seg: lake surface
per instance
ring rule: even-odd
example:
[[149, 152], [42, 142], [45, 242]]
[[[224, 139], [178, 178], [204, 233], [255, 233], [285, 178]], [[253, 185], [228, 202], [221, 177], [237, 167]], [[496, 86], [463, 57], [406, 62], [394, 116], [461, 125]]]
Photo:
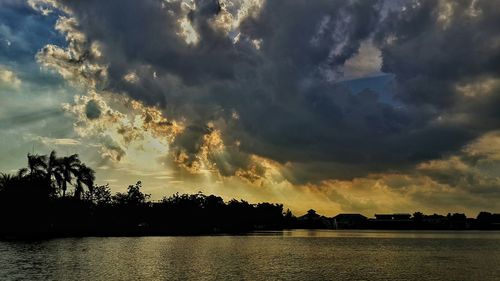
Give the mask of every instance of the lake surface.
[[260, 232], [245, 236], [154, 237], [108, 238], [70, 238], [25, 242], [0, 241], [0, 280], [420, 280], [500, 280], [500, 232], [369, 231], [322, 231], [295, 230], [275, 232]]

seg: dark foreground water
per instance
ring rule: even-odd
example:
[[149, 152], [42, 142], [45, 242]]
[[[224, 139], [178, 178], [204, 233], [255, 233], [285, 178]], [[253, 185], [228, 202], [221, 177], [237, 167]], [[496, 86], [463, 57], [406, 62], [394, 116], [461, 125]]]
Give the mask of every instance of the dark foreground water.
[[422, 232], [400, 231], [295, 231], [256, 233], [248, 236], [161, 237], [113, 238], [70, 238], [31, 242], [0, 242], [0, 280], [236, 280], [427, 280], [500, 280], [500, 232]]

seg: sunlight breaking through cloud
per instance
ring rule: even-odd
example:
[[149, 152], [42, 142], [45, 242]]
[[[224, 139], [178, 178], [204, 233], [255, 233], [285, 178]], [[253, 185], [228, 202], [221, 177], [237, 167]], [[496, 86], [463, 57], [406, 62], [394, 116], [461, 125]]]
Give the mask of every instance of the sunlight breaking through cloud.
[[[0, 56], [0, 89], [5, 107], [0, 125], [11, 131], [17, 123], [24, 147], [77, 147], [101, 168], [98, 172], [119, 186], [134, 175], [153, 181], [152, 191], [172, 185], [178, 190], [204, 188], [228, 195], [242, 193], [251, 198], [282, 198], [297, 210], [313, 200], [325, 210], [402, 210], [412, 205], [430, 209], [437, 205], [458, 206], [461, 201], [471, 210], [491, 205], [498, 192], [498, 107], [499, 103], [498, 27], [500, 11], [494, 1], [420, 1], [414, 0], [320, 1], [250, 0], [86, 1], [30, 0], [23, 5], [39, 18], [45, 18], [48, 32], [42, 36], [24, 34], [30, 25], [17, 32], [6, 24], [0, 31], [0, 49], [14, 57], [27, 50], [33, 65], [19, 69], [15, 59], [9, 61]], [[14, 114], [22, 106], [28, 114]], [[5, 134], [9, 141], [18, 137]], [[29, 39], [39, 42], [30, 46]]]

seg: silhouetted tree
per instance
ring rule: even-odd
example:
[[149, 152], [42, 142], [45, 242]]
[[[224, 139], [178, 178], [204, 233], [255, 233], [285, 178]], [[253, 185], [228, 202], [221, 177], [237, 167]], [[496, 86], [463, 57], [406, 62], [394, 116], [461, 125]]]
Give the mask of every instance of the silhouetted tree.
[[[331, 228], [332, 219], [319, 215], [312, 208], [305, 216], [295, 217], [290, 210], [283, 211], [283, 204], [265, 203], [252, 204], [246, 201], [233, 199], [226, 203], [222, 197], [200, 193], [182, 194], [176, 193], [169, 197], [164, 197], [161, 202], [149, 202], [150, 195], [142, 192], [142, 181], [129, 186], [126, 192], [118, 193], [112, 196], [109, 185], [94, 186], [95, 173], [92, 169], [81, 162], [76, 154], [60, 158], [52, 151], [49, 156], [28, 154], [28, 168], [20, 169], [17, 175], [0, 174], [0, 236], [5, 235], [45, 234], [65, 236], [80, 235], [136, 235], [225, 233], [240, 233], [258, 229], [309, 228]], [[366, 228], [370, 227], [392, 229], [404, 227], [410, 229], [469, 229], [471, 225], [477, 229], [500, 229], [500, 215], [481, 211], [476, 220], [466, 218], [465, 214], [453, 213], [446, 217], [438, 215], [425, 216], [420, 212], [415, 212], [411, 220], [394, 220], [389, 224], [374, 224], [375, 220], [367, 220], [359, 227]], [[74, 197], [66, 197], [68, 185], [74, 185]]]
[[29, 170], [26, 168], [22, 168], [18, 170], [17, 175], [18, 178], [22, 178], [26, 176], [28, 174]]
[[13, 178], [12, 177], [10, 174], [0, 173], [0, 189], [4, 187], [5, 183], [11, 182], [9, 181]]
[[80, 199], [83, 192], [83, 186], [84, 184], [91, 193], [94, 186], [95, 176], [95, 172], [84, 164], [79, 164], [77, 173], [75, 174], [76, 178], [75, 195], [74, 193], [75, 198], [76, 198]]
[[9, 174], [1, 173], [0, 174], [0, 191], [2, 191], [12, 186], [16, 185], [16, 182], [17, 184], [19, 178], [17, 176], [13, 176]]
[[77, 176], [79, 173], [79, 169], [81, 165], [81, 161], [79, 159], [77, 154], [73, 154], [73, 155], [59, 159], [58, 162], [59, 162], [56, 169], [58, 174], [62, 175], [62, 185], [61, 183], [62, 191], [62, 195], [64, 198], [67, 190], [67, 183], [71, 184], [72, 182], [73, 176]]
[[127, 192], [128, 193], [118, 193], [114, 196], [112, 198], [113, 201], [119, 205], [139, 206], [148, 203], [149, 197], [150, 199], [150, 194], [145, 194], [140, 191], [141, 186], [142, 188], [142, 183], [143, 182], [139, 181], [134, 185], [129, 185]]
[[44, 155], [41, 156], [36, 154], [35, 155], [27, 153], [29, 154], [27, 155], [28, 161], [28, 166], [30, 173], [31, 177], [38, 176], [44, 174], [44, 171], [47, 167], [46, 161], [47, 157]]
[[111, 204], [112, 200], [111, 189], [110, 191], [109, 183], [105, 185], [95, 186], [90, 190], [84, 193], [85, 194], [84, 199], [90, 201], [99, 206], [100, 205], [107, 205]]
[[415, 222], [419, 222], [419, 223], [423, 221], [423, 217], [424, 217], [423, 213], [419, 212], [415, 212], [413, 215], [413, 219]]
[[57, 168], [60, 164], [60, 160], [57, 156], [55, 151], [53, 150], [50, 154], [48, 158], [46, 160], [45, 171], [45, 175], [47, 183], [55, 192], [55, 188], [56, 189], [53, 182], [53, 177], [55, 181], [55, 185], [60, 189], [62, 188], [62, 183], [64, 179], [60, 169]]

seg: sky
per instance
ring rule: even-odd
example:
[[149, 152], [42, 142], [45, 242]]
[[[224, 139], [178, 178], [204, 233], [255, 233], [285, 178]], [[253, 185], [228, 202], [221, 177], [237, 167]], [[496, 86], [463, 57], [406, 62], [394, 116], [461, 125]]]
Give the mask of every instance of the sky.
[[109, 184], [113, 191], [124, 191], [128, 185], [141, 179], [144, 191], [157, 200], [174, 193], [202, 192], [255, 202], [266, 201], [282, 203], [299, 215], [311, 208], [326, 216], [341, 213], [415, 212], [434, 213], [463, 212], [474, 217], [481, 210], [500, 211], [500, 0], [201, 0], [0, 0], [0, 171], [11, 173], [26, 165], [26, 153], [48, 154], [55, 149], [60, 156], [77, 153], [84, 162], [96, 170], [98, 184]]

